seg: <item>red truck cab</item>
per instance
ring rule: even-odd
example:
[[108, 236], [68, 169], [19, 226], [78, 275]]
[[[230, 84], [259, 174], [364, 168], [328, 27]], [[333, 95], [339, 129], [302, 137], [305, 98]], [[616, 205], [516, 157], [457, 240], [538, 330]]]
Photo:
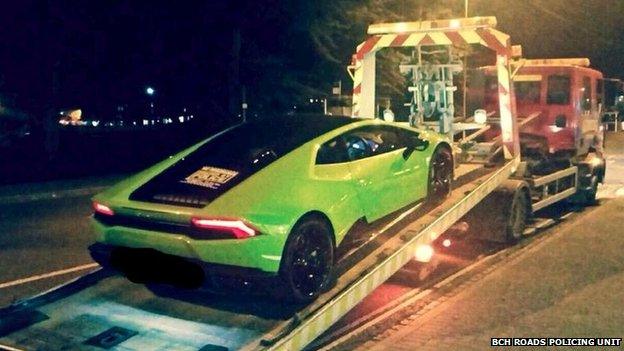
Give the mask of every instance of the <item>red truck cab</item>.
[[[562, 157], [566, 158], [585, 155], [593, 148], [597, 147], [596, 143], [601, 139], [600, 116], [599, 112], [602, 102], [602, 73], [589, 67], [589, 59], [547, 59], [543, 60], [518, 60], [513, 65], [519, 68], [513, 78], [514, 91], [518, 116], [522, 118], [533, 116], [529, 121], [521, 122], [520, 135], [522, 147], [527, 154], [536, 151], [549, 157]], [[490, 91], [493, 87], [486, 83], [485, 100], [486, 107], [496, 102], [497, 91]], [[488, 67], [485, 72], [488, 77], [494, 74], [493, 68]]]

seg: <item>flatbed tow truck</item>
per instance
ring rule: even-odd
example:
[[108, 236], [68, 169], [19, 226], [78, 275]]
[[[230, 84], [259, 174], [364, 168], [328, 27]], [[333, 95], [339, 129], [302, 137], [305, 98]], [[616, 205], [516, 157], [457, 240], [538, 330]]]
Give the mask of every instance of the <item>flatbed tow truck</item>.
[[[441, 94], [437, 95], [437, 108], [446, 107], [436, 122], [439, 131], [453, 133], [453, 127], [461, 130], [462, 139], [471, 141], [457, 167], [453, 192], [444, 201], [422, 203], [387, 218], [367, 231], [365, 244], [347, 252], [337, 264], [339, 276], [335, 285], [308, 306], [293, 306], [253, 294], [254, 287], [239, 286], [234, 293], [221, 294], [176, 288], [168, 285], [132, 283], [117, 273], [101, 269], [34, 297], [16, 303], [0, 310], [0, 348], [11, 350], [100, 349], [135, 350], [298, 350], [304, 348], [403, 266], [413, 260], [428, 261], [433, 253], [431, 244], [462, 218], [485, 201], [498, 202], [500, 229], [506, 238], [517, 239], [530, 210], [569, 195], [577, 190], [578, 168], [572, 168], [539, 178], [526, 179], [517, 175], [522, 170], [519, 137], [512, 83], [511, 46], [509, 36], [495, 29], [495, 17], [372, 25], [369, 29], [370, 37], [358, 47], [351, 67], [354, 79], [353, 110], [355, 116], [374, 116], [375, 53], [382, 48], [393, 47], [414, 48], [422, 54], [426, 48], [450, 48], [454, 46], [476, 46], [491, 50], [495, 62], [499, 105], [496, 118], [489, 118], [477, 127], [465, 117], [457, 123], [447, 104], [439, 106]], [[441, 92], [453, 92], [451, 80], [456, 71], [456, 60], [450, 64], [427, 64], [427, 70], [448, 73]], [[477, 140], [490, 121], [501, 129], [500, 136], [483, 142]], [[431, 86], [430, 76], [415, 80], [415, 92], [426, 83]], [[556, 184], [567, 177], [575, 181], [565, 189]], [[416, 116], [426, 110], [422, 104], [414, 109]]]

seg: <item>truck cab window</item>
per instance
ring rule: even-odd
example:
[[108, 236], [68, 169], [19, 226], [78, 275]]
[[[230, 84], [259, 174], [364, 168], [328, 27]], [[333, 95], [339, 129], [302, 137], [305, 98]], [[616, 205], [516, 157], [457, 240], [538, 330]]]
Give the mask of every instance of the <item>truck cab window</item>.
[[569, 104], [570, 88], [570, 77], [566, 75], [552, 75], [548, 77], [547, 104], [556, 105], [565, 105]]
[[514, 83], [514, 87], [517, 100], [523, 103], [530, 104], [540, 104], [540, 99], [541, 81], [518, 81]]

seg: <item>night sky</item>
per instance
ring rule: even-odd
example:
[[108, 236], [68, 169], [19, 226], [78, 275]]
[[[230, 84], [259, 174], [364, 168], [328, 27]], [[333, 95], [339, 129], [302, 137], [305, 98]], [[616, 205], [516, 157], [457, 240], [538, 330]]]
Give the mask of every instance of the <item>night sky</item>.
[[[395, 17], [387, 20], [415, 20], [413, 11], [400, 10], [417, 8], [458, 17], [463, 15], [463, 1], [436, 1], [434, 11], [427, 7], [429, 2], [400, 0], [341, 1], [339, 5], [332, 1], [216, 1], [4, 1], [0, 18], [0, 103], [13, 106], [37, 116], [56, 108], [86, 105], [101, 115], [117, 104], [144, 99], [145, 86], [154, 86], [160, 99], [172, 109], [190, 105], [226, 114], [230, 103], [238, 101], [241, 86], [245, 86], [250, 103], [261, 109], [279, 108], [299, 97], [327, 91], [334, 81], [342, 78], [346, 86], [349, 82], [344, 69], [355, 46], [364, 38], [366, 23], [360, 23], [361, 17], [343, 16], [339, 23], [333, 23], [331, 28], [344, 28], [344, 37], [331, 32], [330, 61], [327, 54], [328, 46], [319, 42], [326, 24], [336, 20], [334, 12], [353, 7], [359, 12], [392, 5], [398, 8]], [[510, 34], [514, 43], [522, 43], [526, 58], [588, 56], [595, 67], [612, 77], [623, 77], [624, 33], [624, 0], [570, 0], [542, 1], [470, 0], [470, 15], [495, 15], [498, 19], [498, 28]], [[240, 50], [233, 49], [240, 40]], [[241, 66], [235, 65], [237, 55]]]

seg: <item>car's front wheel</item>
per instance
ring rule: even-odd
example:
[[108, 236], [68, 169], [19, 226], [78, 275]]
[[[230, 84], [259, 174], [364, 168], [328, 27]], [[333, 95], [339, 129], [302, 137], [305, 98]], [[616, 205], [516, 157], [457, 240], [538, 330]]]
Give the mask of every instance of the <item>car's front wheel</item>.
[[440, 201], [447, 197], [451, 192], [452, 188], [453, 172], [453, 157], [451, 151], [444, 147], [438, 147], [434, 152], [430, 164], [428, 186], [428, 197], [430, 200], [435, 202]]
[[293, 302], [302, 303], [313, 301], [331, 282], [334, 258], [334, 247], [331, 228], [325, 220], [315, 217], [309, 217], [300, 221], [294, 228], [288, 238], [285, 246], [282, 263], [280, 270], [280, 276], [286, 290], [284, 295]]

